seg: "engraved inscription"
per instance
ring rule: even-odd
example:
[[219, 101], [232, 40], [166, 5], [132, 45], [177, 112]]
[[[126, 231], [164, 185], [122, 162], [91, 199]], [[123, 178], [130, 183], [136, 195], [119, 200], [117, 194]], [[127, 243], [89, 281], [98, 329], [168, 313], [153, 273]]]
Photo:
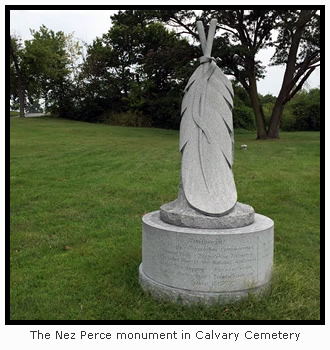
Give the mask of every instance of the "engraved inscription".
[[271, 240], [267, 240], [269, 241], [262, 242], [261, 245], [261, 257], [264, 259], [268, 258], [268, 257], [273, 255], [273, 244]]
[[202, 238], [190, 238], [183, 242], [172, 244], [167, 244], [166, 248], [159, 251], [159, 257], [163, 263], [159, 267], [162, 274], [166, 276], [175, 274], [178, 280], [186, 285], [192, 284], [200, 288], [206, 287], [210, 285], [211, 278], [211, 285], [218, 285], [231, 284], [234, 280], [241, 279], [242, 281], [249, 280], [254, 280], [257, 276], [257, 251], [253, 243], [236, 247], [225, 245], [222, 239], [216, 240], [206, 240]]

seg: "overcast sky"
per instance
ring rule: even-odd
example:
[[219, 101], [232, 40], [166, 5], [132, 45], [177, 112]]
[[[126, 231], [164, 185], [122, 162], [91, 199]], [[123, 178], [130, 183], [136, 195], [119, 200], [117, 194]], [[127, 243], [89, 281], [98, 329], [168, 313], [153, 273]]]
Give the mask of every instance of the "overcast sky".
[[[101, 36], [108, 31], [111, 25], [110, 16], [116, 12], [111, 10], [10, 10], [10, 23], [11, 33], [19, 35], [23, 40], [32, 39], [29, 29], [33, 29], [38, 30], [42, 24], [56, 32], [61, 31], [67, 34], [74, 32], [75, 37], [90, 44], [97, 36]], [[258, 91], [263, 95], [270, 93], [274, 95], [278, 95], [284, 72], [284, 67], [267, 67], [266, 78], [258, 82]], [[319, 87], [320, 83], [320, 75], [318, 67], [308, 80], [304, 87], [309, 88]], [[269, 60], [273, 53], [274, 49], [261, 50], [257, 57], [265, 65], [269, 65]]]

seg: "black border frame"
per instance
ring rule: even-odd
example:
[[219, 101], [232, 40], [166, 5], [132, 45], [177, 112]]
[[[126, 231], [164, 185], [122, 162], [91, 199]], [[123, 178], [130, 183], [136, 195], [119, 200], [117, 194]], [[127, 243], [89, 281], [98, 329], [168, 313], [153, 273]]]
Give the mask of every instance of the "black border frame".
[[[199, 320], [191, 321], [172, 321], [168, 320], [164, 321], [144, 321], [100, 320], [96, 321], [80, 320], [52, 320], [10, 320], [10, 290], [9, 281], [10, 259], [10, 230], [6, 230], [5, 241], [5, 268], [6, 274], [5, 297], [5, 325], [96, 325], [107, 325], [111, 324], [122, 325], [165, 325], [169, 324], [178, 325], [202, 324]], [[228, 9], [228, 5], [221, 6], [203, 5], [177, 5], [173, 6], [161, 5], [156, 6], [144, 5], [34, 5], [5, 5], [5, 35], [6, 55], [5, 64], [8, 68], [10, 60], [9, 58], [10, 26], [10, 10], [17, 10], [117, 10], [140, 9], [191, 9], [192, 7], [197, 10], [208, 9]], [[321, 258], [320, 266], [321, 270], [321, 316], [320, 320], [265, 320], [233, 321], [213, 320], [203, 321], [203, 325], [217, 325], [221, 324], [226, 325], [325, 325], [325, 268], [324, 264], [325, 258], [325, 232], [321, 230], [320, 244]], [[234, 9], [248, 8], [253, 9], [277, 9], [284, 8], [288, 10], [293, 9], [308, 9], [312, 8], [320, 11], [321, 17], [321, 55], [320, 70], [321, 110], [323, 117], [325, 114], [325, 94], [324, 90], [325, 84], [324, 74], [325, 34], [325, 5], [302, 5], [298, 6], [290, 5], [250, 5], [233, 5], [229, 8]], [[321, 121], [321, 129], [320, 133], [321, 143], [320, 163], [321, 165], [321, 192], [324, 197], [325, 171], [324, 166], [325, 162], [324, 141], [324, 127], [325, 123]], [[10, 180], [9, 171], [7, 171], [5, 180], [5, 192], [6, 202], [9, 201], [9, 196]], [[324, 198], [321, 197], [321, 227], [323, 226], [325, 218]], [[6, 91], [9, 91], [9, 70], [6, 70]], [[10, 124], [6, 116], [5, 129], [6, 127], [6, 135], [9, 135]], [[5, 116], [10, 107], [10, 101], [6, 98], [5, 109]], [[6, 212], [6, 224], [10, 222], [10, 213], [8, 209]], [[6, 153], [6, 160], [7, 170], [9, 169], [9, 161]], [[7, 138], [6, 148], [9, 149], [9, 143]]]

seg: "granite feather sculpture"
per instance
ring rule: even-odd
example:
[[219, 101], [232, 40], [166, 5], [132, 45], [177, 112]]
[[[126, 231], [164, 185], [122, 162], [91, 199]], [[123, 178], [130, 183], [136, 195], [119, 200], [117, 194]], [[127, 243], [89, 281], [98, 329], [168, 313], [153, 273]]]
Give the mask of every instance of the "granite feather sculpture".
[[180, 133], [180, 150], [182, 154], [181, 163], [181, 179], [184, 193], [187, 201], [191, 207], [207, 215], [214, 216], [225, 215], [233, 209], [237, 200], [237, 193], [232, 170], [233, 160], [233, 123], [232, 119], [233, 97], [233, 90], [231, 84], [227, 78], [216, 64], [215, 59], [210, 56], [217, 22], [214, 18], [210, 24], [208, 35], [206, 39], [202, 22], [197, 22], [197, 29], [199, 34], [203, 55], [200, 59], [200, 64], [188, 81], [182, 103]]

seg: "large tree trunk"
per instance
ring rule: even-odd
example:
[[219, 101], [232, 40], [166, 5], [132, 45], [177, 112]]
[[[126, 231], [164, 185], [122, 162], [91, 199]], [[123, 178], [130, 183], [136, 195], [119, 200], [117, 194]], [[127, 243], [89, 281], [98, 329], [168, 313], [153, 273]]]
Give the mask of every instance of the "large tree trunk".
[[257, 129], [257, 139], [266, 139], [267, 137], [262, 110], [262, 107], [259, 98], [257, 90], [256, 77], [255, 79], [254, 71], [249, 78], [249, 83], [250, 83], [248, 91], [251, 101], [255, 117]]
[[279, 139], [279, 132], [280, 122], [282, 114], [284, 108], [284, 104], [282, 103], [282, 99], [278, 98], [277, 99], [274, 106], [271, 117], [271, 120], [267, 134], [267, 138], [278, 139]]
[[[285, 71], [282, 86], [276, 101], [274, 107], [270, 121], [269, 128], [267, 135], [268, 138], [279, 138], [279, 130], [282, 113], [284, 109], [285, 104], [301, 89], [303, 84], [312, 72], [314, 69], [310, 70], [296, 87], [295, 86], [300, 78], [304, 73], [307, 68], [308, 64], [312, 62], [313, 56], [306, 58], [304, 64], [302, 64], [300, 69], [297, 70], [296, 63], [299, 46], [306, 23], [310, 20], [313, 12], [312, 10], [301, 10], [299, 18], [297, 22], [296, 29], [292, 36], [292, 41], [289, 52]], [[306, 66], [305, 71], [303, 68], [305, 63]]]

